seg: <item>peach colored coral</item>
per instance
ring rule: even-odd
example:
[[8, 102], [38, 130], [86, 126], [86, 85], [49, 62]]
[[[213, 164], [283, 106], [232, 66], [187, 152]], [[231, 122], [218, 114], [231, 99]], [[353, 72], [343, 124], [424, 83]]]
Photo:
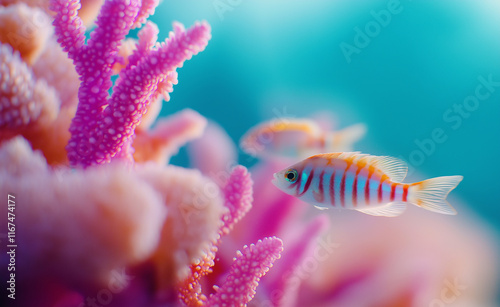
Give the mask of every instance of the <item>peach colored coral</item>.
[[45, 46], [45, 43], [52, 34], [53, 30], [50, 17], [42, 9], [35, 7], [30, 7], [23, 3], [12, 5], [6, 7], [0, 6], [0, 42], [9, 44], [16, 50], [20, 52], [21, 56], [26, 63], [31, 64], [35, 62]]
[[223, 212], [222, 200], [217, 185], [209, 179], [203, 177], [199, 171], [172, 166], [160, 168], [154, 163], [150, 163], [137, 167], [139, 177], [149, 183], [162, 197], [169, 214], [161, 232], [161, 243], [152, 258], [155, 264], [159, 288], [172, 287], [177, 281], [186, 277], [189, 271], [189, 265], [194, 261], [202, 256], [203, 252], [216, 237], [221, 223], [220, 219]]
[[53, 88], [49, 87], [44, 80], [38, 80], [33, 77], [31, 70], [21, 59], [18, 52], [14, 51], [9, 45], [0, 44], [0, 129], [7, 129], [13, 132], [21, 132], [26, 129], [30, 128], [34, 129], [48, 125], [57, 118], [60, 103], [56, 93]]
[[3, 144], [0, 151], [4, 152], [2, 162], [11, 165], [20, 165], [11, 161], [19, 156], [36, 162], [31, 171], [27, 170], [27, 166], [14, 167], [0, 174], [3, 183], [0, 190], [3, 194], [14, 193], [18, 205], [16, 209], [16, 220], [23, 230], [18, 232], [19, 252], [19, 261], [25, 264], [23, 268], [31, 274], [24, 278], [42, 278], [42, 276], [56, 276], [71, 283], [106, 283], [112, 271], [145, 260], [157, 246], [160, 236], [160, 230], [164, 222], [166, 212], [162, 197], [147, 183], [138, 178], [133, 172], [118, 163], [99, 168], [91, 168], [77, 173], [66, 169], [53, 170], [41, 168], [41, 157], [32, 151], [26, 141], [19, 137]]
[[[82, 19], [85, 26], [90, 26], [94, 21], [98, 13], [100, 8], [104, 2], [104, 0], [81, 0], [81, 8], [79, 11], [79, 15]], [[43, 9], [47, 14], [53, 14], [53, 12], [49, 10], [49, 0], [0, 0], [0, 6], [8, 6], [17, 4], [21, 3], [29, 6]]]

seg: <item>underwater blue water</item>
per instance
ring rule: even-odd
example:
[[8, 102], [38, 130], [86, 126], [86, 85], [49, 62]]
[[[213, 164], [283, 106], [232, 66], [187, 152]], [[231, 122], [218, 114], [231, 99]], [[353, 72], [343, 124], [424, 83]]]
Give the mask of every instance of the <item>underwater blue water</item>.
[[[160, 28], [160, 38], [167, 36], [171, 27], [170, 20], [177, 20], [188, 26], [196, 20], [206, 19], [211, 25], [213, 37], [205, 51], [195, 57], [179, 70], [179, 84], [175, 86], [171, 101], [163, 107], [162, 116], [187, 107], [195, 109], [203, 115], [218, 122], [236, 142], [251, 127], [260, 121], [286, 115], [298, 117], [330, 112], [339, 128], [363, 121], [368, 125], [368, 134], [354, 149], [373, 154], [397, 156], [407, 160], [419, 173], [410, 174], [408, 181], [446, 175], [463, 175], [465, 179], [453, 193], [486, 219], [500, 227], [500, 195], [498, 191], [500, 143], [500, 86], [490, 86], [488, 92], [484, 86], [477, 94], [475, 89], [489, 78], [500, 83], [500, 3], [496, 1], [404, 1], [313, 1], [213, 1], [185, 0], [164, 2], [152, 19]], [[250, 165], [256, 161], [240, 152], [240, 163]], [[368, 30], [373, 37], [359, 38], [355, 45], [357, 27], [365, 34]], [[186, 155], [182, 152], [172, 163], [187, 165]], [[341, 47], [349, 45], [358, 48], [346, 56]], [[390, 19], [380, 11], [391, 7]]]

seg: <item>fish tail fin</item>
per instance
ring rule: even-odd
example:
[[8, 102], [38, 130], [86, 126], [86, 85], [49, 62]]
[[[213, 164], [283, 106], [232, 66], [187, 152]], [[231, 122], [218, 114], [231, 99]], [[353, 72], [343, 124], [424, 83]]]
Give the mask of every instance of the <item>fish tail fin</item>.
[[463, 180], [463, 176], [443, 176], [422, 181], [410, 187], [409, 202], [428, 210], [431, 211], [449, 215], [457, 215], [456, 211], [446, 200], [447, 195]]
[[327, 151], [340, 152], [352, 151], [353, 144], [358, 141], [366, 134], [367, 128], [365, 124], [355, 124], [338, 131], [333, 132], [329, 132], [326, 136], [326, 145], [329, 150]]

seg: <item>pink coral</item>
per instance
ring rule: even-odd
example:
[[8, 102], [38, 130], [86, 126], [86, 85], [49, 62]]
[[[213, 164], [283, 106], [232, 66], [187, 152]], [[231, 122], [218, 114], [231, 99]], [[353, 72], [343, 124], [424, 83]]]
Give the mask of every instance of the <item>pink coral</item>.
[[270, 237], [249, 246], [244, 246], [241, 252], [238, 251], [236, 258], [222, 287], [215, 288], [216, 292], [212, 295], [207, 303], [207, 306], [226, 306], [245, 305], [253, 298], [260, 279], [272, 266], [275, 260], [278, 259], [283, 249], [282, 241], [274, 237]]
[[135, 139], [133, 143], [135, 151], [133, 155], [135, 161], [140, 162], [153, 161], [162, 165], [167, 163], [170, 157], [177, 153], [178, 149], [187, 142], [201, 136], [206, 125], [206, 119], [194, 111], [187, 109], [166, 118], [159, 119], [155, 127], [150, 130], [137, 129], [135, 135]]
[[154, 48], [151, 40], [155, 39], [154, 30], [147, 26], [144, 40], [140, 40], [137, 50], [130, 57], [128, 65], [121, 71], [119, 79], [108, 102], [107, 92], [111, 86], [111, 76], [119, 46], [130, 28], [137, 22], [137, 17], [141, 20], [150, 13], [153, 2], [146, 2], [140, 7], [141, 2], [133, 1], [106, 1], [97, 20], [97, 27], [92, 33], [87, 45], [84, 44], [84, 28], [76, 13], [79, 2], [75, 1], [51, 1], [52, 9], [58, 13], [54, 22], [58, 39], [75, 63], [77, 71], [81, 76], [82, 83], [79, 93], [80, 102], [74, 119], [70, 128], [72, 135], [67, 147], [69, 160], [74, 165], [86, 166], [108, 162], [122, 150], [128, 151], [133, 133], [147, 109], [160, 84], [166, 80], [176, 68], [181, 67], [183, 62], [204, 49], [210, 36], [208, 23], [197, 24], [187, 32], [176, 26], [176, 33], [171, 35], [167, 41]]
[[223, 224], [219, 234], [223, 235], [228, 234], [233, 229], [234, 225], [240, 221], [247, 213], [251, 209], [253, 200], [252, 189], [252, 185], [247, 169], [241, 166], [238, 166], [233, 169], [229, 179], [223, 189], [223, 192], [225, 196], [225, 206], [228, 210], [228, 212], [222, 216]]
[[252, 182], [248, 173], [244, 167], [238, 166], [232, 172], [223, 189], [225, 197], [225, 202], [228, 212], [222, 216], [222, 223], [217, 240], [213, 241], [206, 251], [205, 255], [191, 266], [191, 275], [179, 285], [180, 297], [187, 306], [200, 306], [205, 304], [211, 306], [233, 304], [244, 305], [252, 299], [260, 279], [280, 256], [282, 251], [282, 241], [276, 237], [260, 240], [254, 245], [244, 247], [243, 252], [238, 252], [236, 258], [233, 262], [228, 278], [220, 288], [214, 285], [216, 293], [208, 296], [203, 293], [202, 286], [202, 278], [211, 273], [214, 262], [222, 236], [230, 232], [236, 222], [240, 221], [251, 208], [252, 196], [251, 188]]
[[[224, 185], [232, 168], [236, 164], [237, 152], [235, 144], [218, 124], [214, 122], [209, 122], [204, 132], [203, 137], [195, 140], [188, 145], [188, 152], [192, 165], [217, 182], [220, 186]], [[217, 143], [217, 147], [213, 145]]]

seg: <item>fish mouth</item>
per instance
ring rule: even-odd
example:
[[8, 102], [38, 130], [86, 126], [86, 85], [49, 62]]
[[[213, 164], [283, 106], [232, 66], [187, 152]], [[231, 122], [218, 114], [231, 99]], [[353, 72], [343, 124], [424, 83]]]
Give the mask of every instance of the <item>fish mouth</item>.
[[273, 179], [270, 181], [276, 186], [277, 186], [278, 180], [278, 174], [276, 173], [273, 174]]

